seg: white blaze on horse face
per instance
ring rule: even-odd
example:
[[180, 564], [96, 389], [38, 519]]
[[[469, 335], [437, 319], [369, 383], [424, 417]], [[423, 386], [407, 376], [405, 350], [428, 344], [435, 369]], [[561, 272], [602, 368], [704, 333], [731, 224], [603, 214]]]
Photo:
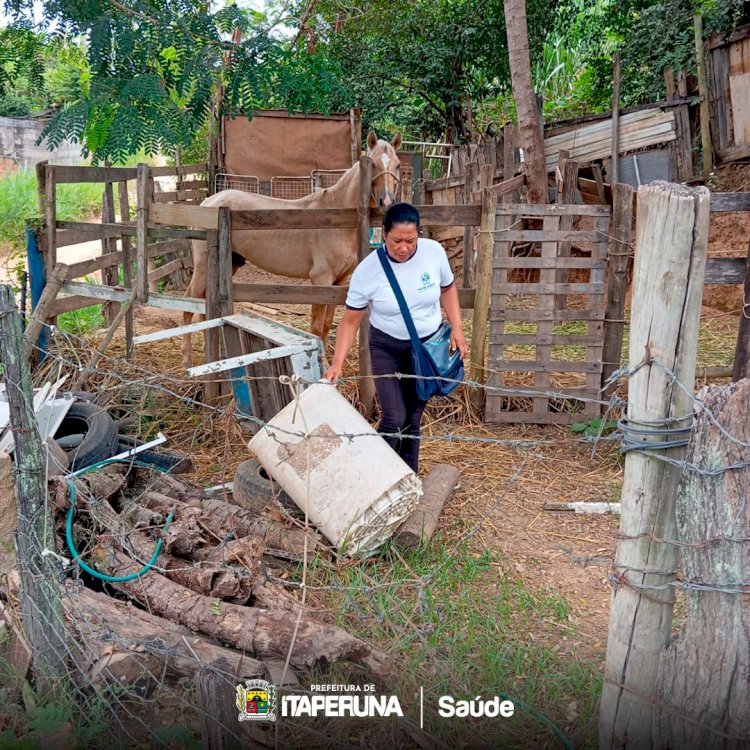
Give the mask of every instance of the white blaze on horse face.
[[391, 161], [390, 157], [386, 154], [383, 154], [382, 159], [383, 169], [388, 172], [390, 161]]

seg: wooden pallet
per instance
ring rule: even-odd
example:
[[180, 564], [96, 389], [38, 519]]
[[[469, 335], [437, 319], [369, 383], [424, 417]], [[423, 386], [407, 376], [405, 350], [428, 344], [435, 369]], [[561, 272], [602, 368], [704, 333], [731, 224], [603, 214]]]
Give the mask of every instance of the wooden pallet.
[[[488, 367], [490, 371], [487, 385], [503, 390], [487, 392], [485, 418], [489, 423], [511, 423], [568, 424], [592, 419], [601, 415], [600, 400], [605, 308], [605, 283], [610, 215], [607, 206], [571, 205], [534, 206], [522, 205], [498, 205], [494, 248]], [[560, 247], [578, 244], [592, 249], [589, 257], [561, 257]], [[593, 227], [584, 230], [560, 229], [583, 215]], [[522, 221], [531, 218], [542, 221], [542, 229], [515, 229]], [[513, 254], [517, 243], [527, 243], [524, 258]], [[569, 281], [569, 273], [580, 270], [584, 280]]]

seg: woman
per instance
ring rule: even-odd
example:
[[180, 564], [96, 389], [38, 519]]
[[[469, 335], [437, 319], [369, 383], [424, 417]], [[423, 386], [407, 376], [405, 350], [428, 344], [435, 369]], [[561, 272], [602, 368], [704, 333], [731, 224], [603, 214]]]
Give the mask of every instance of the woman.
[[[417, 209], [409, 204], [393, 204], [385, 214], [383, 225], [383, 239], [388, 258], [409, 308], [419, 337], [424, 340], [436, 332], [441, 323], [443, 308], [452, 327], [451, 350], [458, 349], [463, 360], [468, 350], [462, 327], [458, 293], [444, 248], [436, 241], [419, 237], [420, 219]], [[346, 301], [346, 310], [338, 328], [332, 365], [324, 374], [325, 379], [334, 382], [341, 376], [344, 362], [352, 346], [361, 321], [369, 308], [370, 314], [370, 348], [373, 375], [414, 374], [411, 357], [412, 343], [397, 301], [377, 255], [374, 251], [358, 265], [352, 276]], [[381, 377], [374, 379], [382, 414], [379, 430], [390, 445], [416, 473], [418, 469], [420, 423], [426, 403], [417, 397], [415, 380], [410, 378]]]

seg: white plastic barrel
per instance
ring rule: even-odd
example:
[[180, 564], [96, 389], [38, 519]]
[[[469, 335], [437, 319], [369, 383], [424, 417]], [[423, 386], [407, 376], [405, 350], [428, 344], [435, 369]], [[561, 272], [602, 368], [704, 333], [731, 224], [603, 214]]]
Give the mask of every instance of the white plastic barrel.
[[267, 423], [249, 442], [249, 447], [266, 470], [326, 537], [344, 555], [365, 555], [374, 551], [387, 540], [414, 509], [422, 493], [421, 481], [405, 462], [401, 459], [349, 402], [330, 383], [321, 382], [311, 385]]

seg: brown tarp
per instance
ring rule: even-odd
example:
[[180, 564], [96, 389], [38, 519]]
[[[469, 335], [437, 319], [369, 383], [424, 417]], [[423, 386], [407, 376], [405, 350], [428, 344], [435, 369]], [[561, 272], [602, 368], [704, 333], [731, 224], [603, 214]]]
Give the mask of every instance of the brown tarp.
[[324, 117], [320, 115], [290, 115], [286, 112], [264, 112], [255, 113], [249, 121], [247, 117], [224, 118], [223, 125], [224, 173], [243, 175], [253, 175], [263, 182], [275, 176], [309, 176], [313, 169], [348, 169], [352, 164], [352, 142], [350, 118], [349, 114]]

